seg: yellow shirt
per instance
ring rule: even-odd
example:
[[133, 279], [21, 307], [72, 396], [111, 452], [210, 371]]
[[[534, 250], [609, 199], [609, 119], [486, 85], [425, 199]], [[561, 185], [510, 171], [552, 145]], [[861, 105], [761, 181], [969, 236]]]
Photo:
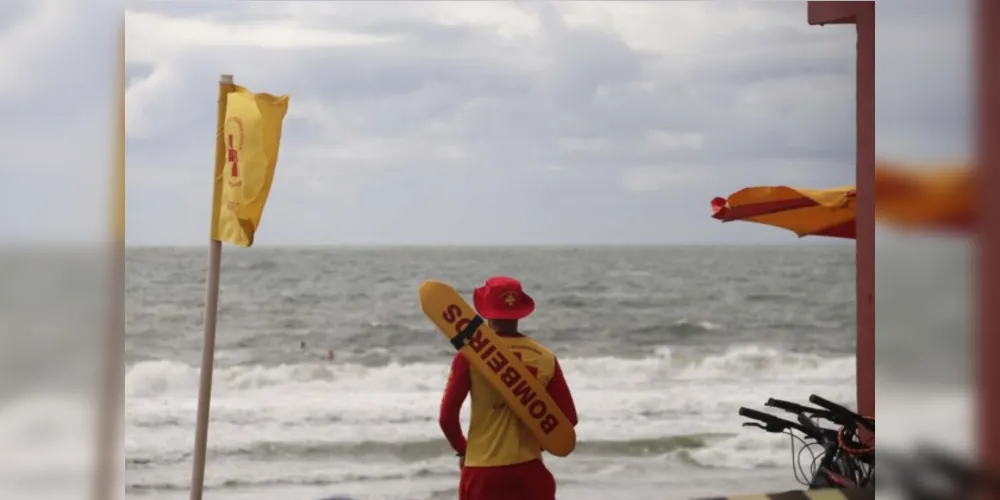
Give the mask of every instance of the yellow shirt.
[[[518, 464], [540, 459], [543, 449], [538, 441], [506, 405], [502, 398], [476, 370], [471, 370], [471, 415], [465, 461], [465, 467], [492, 467]], [[555, 373], [555, 356], [549, 349], [531, 338], [521, 337], [501, 337], [543, 385], [547, 385]]]

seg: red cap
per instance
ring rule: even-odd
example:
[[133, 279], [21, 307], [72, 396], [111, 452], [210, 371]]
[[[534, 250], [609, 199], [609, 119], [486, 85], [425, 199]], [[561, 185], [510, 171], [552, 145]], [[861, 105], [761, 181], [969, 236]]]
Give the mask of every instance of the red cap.
[[475, 289], [473, 296], [474, 306], [480, 316], [486, 319], [499, 320], [518, 320], [528, 316], [535, 310], [534, 300], [524, 292], [521, 283], [513, 278], [502, 276], [488, 278], [483, 286]]

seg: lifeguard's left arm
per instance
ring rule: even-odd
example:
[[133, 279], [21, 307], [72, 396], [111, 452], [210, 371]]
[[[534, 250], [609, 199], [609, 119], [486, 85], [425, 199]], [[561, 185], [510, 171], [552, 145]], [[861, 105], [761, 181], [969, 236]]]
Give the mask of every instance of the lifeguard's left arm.
[[456, 353], [452, 361], [450, 372], [441, 402], [439, 414], [439, 426], [452, 447], [458, 453], [464, 455], [466, 451], [467, 442], [461, 427], [460, 416], [461, 409], [470, 391], [471, 384], [470, 375], [470, 366], [467, 359], [460, 353]]

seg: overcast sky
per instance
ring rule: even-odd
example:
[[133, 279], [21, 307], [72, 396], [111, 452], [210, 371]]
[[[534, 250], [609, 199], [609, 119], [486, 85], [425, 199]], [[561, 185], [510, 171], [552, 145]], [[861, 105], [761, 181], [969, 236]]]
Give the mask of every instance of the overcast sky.
[[[605, 3], [371, 2], [134, 2], [127, 11], [127, 236], [129, 244], [204, 245], [209, 223], [217, 83], [220, 72], [255, 91], [291, 95], [278, 169], [257, 241], [259, 245], [364, 243], [577, 244], [793, 242], [794, 234], [751, 224], [720, 224], [710, 218], [709, 201], [746, 186], [765, 184], [829, 187], [854, 183], [854, 27], [807, 25], [805, 3], [627, 2]], [[90, 174], [105, 171], [112, 94], [113, 22], [97, 21], [88, 2], [62, 0], [16, 1], [0, 6], [0, 148], [3, 152], [0, 240], [92, 232], [107, 179]], [[881, 2], [877, 9], [877, 148], [881, 155], [922, 161], [968, 155], [968, 8], [962, 1]], [[64, 201], [38, 204], [39, 195]]]

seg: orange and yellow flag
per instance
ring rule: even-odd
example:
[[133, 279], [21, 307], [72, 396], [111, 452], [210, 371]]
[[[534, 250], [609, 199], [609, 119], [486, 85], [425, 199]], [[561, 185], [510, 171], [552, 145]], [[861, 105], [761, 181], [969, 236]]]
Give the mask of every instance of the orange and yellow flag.
[[231, 84], [222, 84], [220, 88], [219, 119], [217, 133], [215, 177], [211, 239], [244, 247], [250, 247], [254, 241], [254, 234], [259, 226], [272, 183], [277, 162], [283, 121], [288, 109], [288, 96], [277, 96], [265, 93], [254, 93], [245, 88]]

